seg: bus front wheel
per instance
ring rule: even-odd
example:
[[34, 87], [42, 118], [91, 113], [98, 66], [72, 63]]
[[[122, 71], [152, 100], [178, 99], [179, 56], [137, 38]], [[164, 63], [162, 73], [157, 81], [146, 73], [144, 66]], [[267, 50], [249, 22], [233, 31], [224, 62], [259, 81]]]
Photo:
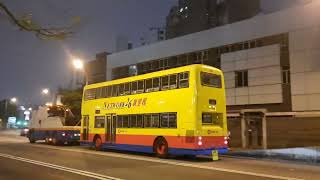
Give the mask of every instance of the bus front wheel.
[[98, 135], [96, 138], [95, 136], [94, 143], [94, 147], [96, 151], [101, 151], [102, 149], [102, 141], [100, 137]]
[[168, 156], [168, 145], [167, 141], [164, 138], [160, 137], [162, 138], [157, 138], [157, 139], [154, 144], [154, 151], [157, 157], [162, 158], [167, 158]]

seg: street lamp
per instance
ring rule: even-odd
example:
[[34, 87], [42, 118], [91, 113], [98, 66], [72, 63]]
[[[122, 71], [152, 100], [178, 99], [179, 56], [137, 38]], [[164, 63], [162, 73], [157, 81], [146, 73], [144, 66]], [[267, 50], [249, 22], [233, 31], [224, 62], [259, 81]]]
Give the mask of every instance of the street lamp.
[[14, 97], [10, 99], [10, 102], [15, 103], [17, 102], [17, 98]]
[[42, 94], [47, 95], [49, 94], [49, 89], [46, 88], [42, 90]]
[[75, 69], [79, 70], [83, 70], [84, 68], [84, 64], [82, 60], [77, 58], [73, 59], [73, 65]]
[[87, 72], [85, 71], [84, 64], [83, 60], [82, 60], [78, 58], [74, 58], [72, 61], [73, 66], [75, 70], [81, 71], [83, 72], [85, 77], [86, 84], [87, 86], [88, 82]]

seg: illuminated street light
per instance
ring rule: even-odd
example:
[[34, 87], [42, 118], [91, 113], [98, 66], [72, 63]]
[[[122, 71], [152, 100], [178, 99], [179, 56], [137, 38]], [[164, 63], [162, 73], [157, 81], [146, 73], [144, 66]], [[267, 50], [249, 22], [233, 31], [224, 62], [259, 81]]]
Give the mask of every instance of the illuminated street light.
[[85, 72], [84, 64], [83, 60], [82, 60], [78, 58], [74, 58], [72, 61], [75, 71], [76, 70], [82, 71], [84, 73], [86, 84], [88, 84], [88, 76], [86, 70]]
[[80, 59], [73, 59], [73, 65], [75, 69], [79, 70], [83, 70], [84, 68], [84, 64], [82, 60]]
[[15, 103], [17, 102], [17, 98], [14, 97], [10, 99], [10, 102]]
[[46, 88], [42, 90], [42, 94], [46, 95], [49, 94], [49, 89]]
[[44, 105], [48, 106], [52, 106], [54, 104], [52, 102], [48, 102]]

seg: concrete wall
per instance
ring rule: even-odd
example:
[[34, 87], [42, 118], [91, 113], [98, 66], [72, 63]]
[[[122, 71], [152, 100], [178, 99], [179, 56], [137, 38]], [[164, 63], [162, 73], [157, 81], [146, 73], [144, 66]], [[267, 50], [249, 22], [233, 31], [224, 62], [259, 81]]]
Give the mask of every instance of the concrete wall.
[[[280, 49], [279, 45], [272, 45], [263, 47], [223, 54], [221, 58], [221, 68], [225, 75], [226, 88], [227, 100], [227, 105], [235, 105], [258, 104], [282, 103], [282, 81], [281, 77], [280, 56]], [[243, 87], [235, 88], [235, 72], [240, 70], [248, 70], [248, 87]]]
[[243, 21], [227, 25], [192, 34], [177, 38], [172, 39], [147, 46], [141, 47], [119, 53], [108, 55], [107, 73], [110, 75], [106, 77], [110, 77], [111, 69], [115, 67], [156, 59], [182, 54], [189, 52], [206, 49], [249, 40], [281, 33], [295, 31], [299, 29], [320, 25], [320, 15], [319, 11], [320, 7], [320, 2], [316, 2], [316, 1], [305, 6], [293, 8], [266, 15], [262, 15]]
[[291, 87], [292, 97], [293, 111], [309, 111], [320, 110], [320, 45], [320, 25], [315, 27], [306, 29], [301, 29], [294, 31], [290, 32], [289, 36], [290, 48], [291, 79]]
[[319, 146], [320, 142], [319, 140], [320, 134], [320, 118], [309, 118], [295, 117], [297, 118], [291, 117], [267, 117], [267, 136], [268, 148], [277, 148], [298, 147], [315, 146]]

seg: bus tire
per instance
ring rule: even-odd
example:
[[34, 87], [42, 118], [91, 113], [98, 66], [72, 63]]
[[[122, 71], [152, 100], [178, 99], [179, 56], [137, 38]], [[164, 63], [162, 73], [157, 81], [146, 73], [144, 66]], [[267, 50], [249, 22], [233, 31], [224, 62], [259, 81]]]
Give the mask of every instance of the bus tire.
[[97, 134], [94, 138], [94, 149], [97, 151], [101, 151], [102, 149], [102, 141], [100, 136], [98, 135]]
[[168, 158], [168, 144], [164, 137], [160, 137], [156, 139], [153, 146], [153, 149], [157, 157], [162, 158]]

